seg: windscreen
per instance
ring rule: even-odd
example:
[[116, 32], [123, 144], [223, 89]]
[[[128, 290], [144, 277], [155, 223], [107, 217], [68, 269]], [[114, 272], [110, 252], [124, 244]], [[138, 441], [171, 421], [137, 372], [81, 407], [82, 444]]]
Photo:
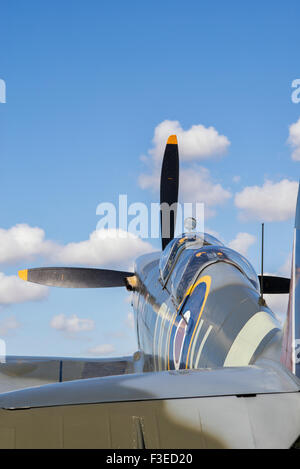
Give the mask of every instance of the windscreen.
[[241, 255], [232, 249], [221, 246], [204, 246], [200, 249], [192, 250], [188, 248], [179, 258], [171, 278], [170, 280], [173, 297], [176, 301], [177, 304], [180, 304], [184, 297], [187, 291], [193, 284], [203, 269], [209, 264], [217, 262], [226, 262], [230, 263], [236, 267], [247, 277], [254, 287], [259, 291], [259, 283], [258, 278], [251, 264]]
[[163, 283], [166, 283], [168, 279], [170, 274], [181, 256], [186, 249], [198, 249], [204, 246], [214, 245], [217, 246], [223, 246], [223, 244], [213, 236], [206, 233], [184, 233], [181, 237], [175, 238], [167, 245], [161, 256], [159, 267], [160, 271], [160, 275]]

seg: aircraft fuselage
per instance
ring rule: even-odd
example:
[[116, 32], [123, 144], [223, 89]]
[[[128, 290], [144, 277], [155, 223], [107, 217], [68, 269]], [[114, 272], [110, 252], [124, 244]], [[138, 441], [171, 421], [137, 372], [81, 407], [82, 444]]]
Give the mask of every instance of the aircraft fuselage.
[[[144, 354], [144, 369], [148, 371], [156, 371], [191, 368], [213, 368], [227, 366], [243, 366], [252, 364], [259, 358], [270, 343], [277, 340], [281, 343], [281, 327], [272, 311], [266, 306], [260, 304], [260, 293], [243, 273], [233, 264], [222, 259], [204, 266], [199, 272], [185, 293], [181, 304], [176, 304], [172, 279], [176, 279], [176, 265], [168, 282], [164, 285], [161, 279], [159, 268], [160, 252], [139, 257], [136, 263], [136, 274], [139, 282], [133, 296], [133, 305], [135, 316], [139, 349]], [[221, 258], [222, 248], [218, 249]]]

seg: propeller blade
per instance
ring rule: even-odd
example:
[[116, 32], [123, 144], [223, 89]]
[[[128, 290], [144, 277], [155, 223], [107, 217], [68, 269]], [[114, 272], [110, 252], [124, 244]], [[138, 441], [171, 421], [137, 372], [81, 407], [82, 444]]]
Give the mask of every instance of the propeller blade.
[[117, 287], [126, 286], [125, 279], [134, 275], [133, 273], [121, 271], [102, 269], [83, 268], [61, 267], [47, 267], [45, 268], [36, 268], [24, 270], [18, 272], [19, 276], [23, 280], [48, 286], [52, 286], [70, 288], [94, 288]]
[[[278, 294], [289, 293], [290, 283], [290, 279], [288, 278], [272, 276], [265, 276], [264, 274], [263, 279], [263, 292], [267, 294]], [[259, 280], [261, 285], [261, 276], [259, 274]]]
[[160, 189], [160, 211], [161, 229], [162, 249], [164, 249], [169, 242], [174, 238], [174, 234], [176, 222], [176, 217], [178, 197], [179, 173], [179, 162], [177, 138], [176, 135], [172, 135], [168, 139], [164, 155], [161, 174]]

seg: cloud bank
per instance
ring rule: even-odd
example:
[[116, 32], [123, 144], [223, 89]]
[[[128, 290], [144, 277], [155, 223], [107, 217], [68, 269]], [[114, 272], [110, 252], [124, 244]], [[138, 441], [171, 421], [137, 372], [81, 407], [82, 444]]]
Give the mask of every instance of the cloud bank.
[[[147, 242], [130, 233], [120, 230], [100, 230], [92, 232], [87, 240], [68, 243], [64, 245], [46, 239], [44, 230], [38, 227], [32, 227], [26, 224], [18, 224], [8, 229], [0, 229], [0, 265], [23, 263], [42, 257], [42, 263], [53, 265], [70, 265], [74, 266], [111, 267], [130, 269], [135, 258], [143, 254], [153, 251], [153, 247]], [[23, 281], [16, 275], [6, 275], [0, 271], [0, 305], [7, 305], [45, 299], [49, 291], [47, 287]]]
[[168, 136], [176, 134], [180, 145], [180, 156], [183, 161], [190, 161], [201, 160], [223, 155], [228, 149], [230, 145], [229, 139], [225, 135], [220, 135], [214, 127], [206, 127], [200, 124], [191, 126], [187, 131], [183, 129], [179, 121], [165, 120], [155, 127], [153, 141], [153, 146], [149, 151], [149, 155], [155, 160], [161, 161]]
[[39, 285], [25, 282], [15, 275], [7, 276], [2, 272], [0, 272], [0, 305], [7, 305], [16, 303], [20, 303], [30, 301], [34, 301], [44, 299], [48, 294], [48, 288], [44, 286]]
[[63, 245], [45, 239], [45, 231], [37, 227], [32, 227], [26, 224], [19, 224], [9, 229], [0, 229], [0, 263], [15, 263], [33, 259], [39, 256], [42, 256], [51, 262], [92, 266], [101, 266], [115, 264], [122, 265], [131, 263], [133, 259], [142, 254], [152, 251], [153, 249], [151, 245], [131, 233], [128, 233], [122, 230], [97, 230], [91, 233], [88, 240], [77, 242], [73, 242]]
[[61, 331], [68, 334], [73, 334], [85, 331], [92, 331], [95, 327], [95, 322], [90, 319], [81, 319], [75, 314], [68, 318], [65, 314], [60, 314], [53, 317], [49, 325], [54, 329]]
[[246, 256], [249, 248], [252, 245], [256, 242], [256, 238], [255, 236], [245, 232], [239, 232], [233, 240], [228, 243], [228, 247], [234, 250], [235, 250], [245, 256]]
[[240, 192], [235, 195], [234, 203], [239, 210], [240, 208], [240, 218], [245, 221], [252, 220], [256, 220], [268, 222], [279, 221], [284, 221], [289, 219], [295, 215], [296, 200], [298, 188], [298, 183], [287, 179], [284, 179], [276, 183], [268, 180], [261, 186], [250, 186], [246, 187]]

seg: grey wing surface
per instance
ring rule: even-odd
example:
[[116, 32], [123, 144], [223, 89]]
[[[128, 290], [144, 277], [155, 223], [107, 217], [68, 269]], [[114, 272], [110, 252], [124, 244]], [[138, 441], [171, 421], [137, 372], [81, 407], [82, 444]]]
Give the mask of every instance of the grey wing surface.
[[133, 360], [132, 356], [125, 357], [105, 358], [101, 359], [85, 358], [51, 357], [36, 357], [14, 356], [7, 356], [5, 362], [0, 364], [0, 393], [35, 386], [39, 386], [50, 383], [54, 383], [114, 375], [120, 375], [133, 372]]
[[300, 434], [299, 414], [300, 410], [300, 381], [279, 364], [270, 363], [264, 367], [255, 366], [199, 370], [183, 370], [108, 376], [55, 383], [0, 394], [1, 444], [6, 447], [107, 448], [290, 448]]

